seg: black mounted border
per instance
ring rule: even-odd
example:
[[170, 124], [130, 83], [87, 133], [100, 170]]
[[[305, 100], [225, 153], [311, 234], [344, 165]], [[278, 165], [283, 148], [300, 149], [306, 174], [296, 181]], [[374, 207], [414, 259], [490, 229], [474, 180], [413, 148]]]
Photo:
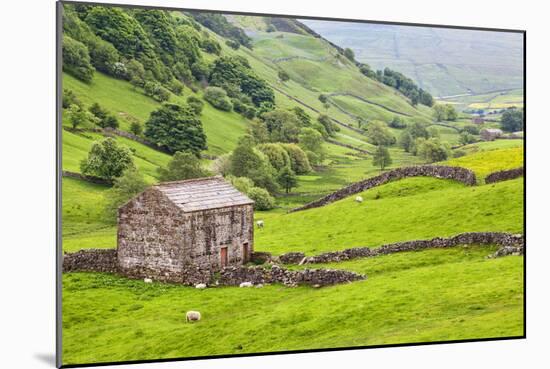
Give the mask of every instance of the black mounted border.
[[[93, 2], [71, 1], [61, 1], [56, 2], [56, 170], [56, 285], [56, 367], [61, 368], [90, 367], [97, 366], [171, 362], [197, 360], [245, 357], [308, 353], [370, 349], [376, 348], [422, 346], [461, 343], [513, 340], [526, 338], [526, 319], [527, 305], [526, 292], [527, 280], [526, 272], [527, 258], [526, 210], [527, 168], [527, 95], [526, 52], [527, 30], [511, 29], [420, 23], [412, 23], [393, 21], [384, 21], [297, 15], [264, 13], [173, 7], [139, 5]], [[62, 18], [62, 12], [63, 4], [148, 9], [155, 9], [177, 11], [195, 11], [222, 14], [275, 17], [298, 19], [333, 21], [419, 27], [498, 32], [523, 34], [523, 87], [524, 109], [524, 171], [523, 184], [524, 188], [523, 201], [523, 232], [525, 239], [523, 278], [523, 334], [517, 336], [493, 337], [474, 339], [452, 340], [359, 346], [265, 352], [203, 356], [180, 357], [144, 360], [67, 364], [63, 365], [62, 358], [62, 225], [62, 185], [61, 181], [62, 165], [62, 109], [61, 105], [62, 93], [62, 35], [63, 31]]]

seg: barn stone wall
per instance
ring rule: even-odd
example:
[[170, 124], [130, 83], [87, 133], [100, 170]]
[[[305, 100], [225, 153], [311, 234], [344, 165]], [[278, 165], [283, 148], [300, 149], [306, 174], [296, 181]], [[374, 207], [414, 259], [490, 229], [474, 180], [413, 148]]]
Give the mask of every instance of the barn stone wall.
[[[251, 205], [237, 206], [186, 213], [176, 206], [161, 192], [155, 189], [149, 189], [119, 209], [118, 220], [118, 262], [121, 273], [131, 277], [147, 277], [176, 282], [185, 279], [185, 273], [195, 266], [201, 269], [219, 270], [221, 266], [220, 250], [223, 245], [228, 249], [228, 265], [242, 264], [250, 259], [253, 251], [253, 209]], [[244, 254], [242, 246], [248, 242], [248, 254]]]
[[[253, 250], [253, 210], [252, 205], [242, 205], [194, 212], [186, 214], [186, 223], [183, 230], [185, 247], [184, 252], [190, 256], [189, 262], [201, 268], [211, 268], [218, 271], [221, 267], [221, 247], [227, 247], [228, 259], [228, 265], [235, 265], [242, 264], [250, 260]], [[246, 242], [248, 246], [248, 252], [246, 257], [243, 252], [243, 246]]]
[[71, 272], [75, 271], [90, 272], [101, 272], [114, 273], [118, 272], [117, 253], [116, 249], [86, 249], [71, 253], [63, 254], [63, 272]]
[[323, 206], [369, 189], [378, 186], [385, 184], [391, 181], [409, 177], [414, 177], [423, 176], [455, 180], [471, 186], [476, 184], [476, 177], [473, 171], [465, 168], [457, 167], [429, 165], [423, 166], [416, 166], [399, 168], [388, 171], [380, 175], [357, 182], [349, 185], [322, 198], [295, 209], [291, 210], [291, 212], [299, 211]]
[[186, 260], [183, 250], [185, 218], [181, 210], [166, 198], [159, 190], [149, 189], [138, 196], [119, 209], [118, 218], [118, 260], [120, 271], [124, 274], [131, 276], [136, 274], [141, 275], [148, 273], [158, 278], [169, 279], [176, 275], [180, 274]]

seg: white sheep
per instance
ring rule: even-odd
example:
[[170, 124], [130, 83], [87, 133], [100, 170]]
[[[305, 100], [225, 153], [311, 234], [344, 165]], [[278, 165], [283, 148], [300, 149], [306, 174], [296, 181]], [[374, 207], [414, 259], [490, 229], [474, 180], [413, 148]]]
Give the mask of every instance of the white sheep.
[[363, 198], [360, 196], [356, 196], [355, 200], [357, 203], [361, 203], [363, 202]]
[[264, 226], [264, 221], [262, 220], [258, 220], [256, 223], [258, 228], [263, 228]]
[[198, 321], [201, 319], [201, 315], [200, 312], [196, 311], [188, 311], [186, 314], [186, 322]]
[[144, 278], [144, 283], [152, 283], [153, 282], [151, 278]]
[[198, 283], [200, 284], [196, 284], [195, 287], [197, 289], [203, 289], [207, 288], [207, 285], [204, 283]]
[[253, 286], [252, 282], [244, 282], [240, 283], [239, 287], [243, 288], [244, 287], [251, 287]]

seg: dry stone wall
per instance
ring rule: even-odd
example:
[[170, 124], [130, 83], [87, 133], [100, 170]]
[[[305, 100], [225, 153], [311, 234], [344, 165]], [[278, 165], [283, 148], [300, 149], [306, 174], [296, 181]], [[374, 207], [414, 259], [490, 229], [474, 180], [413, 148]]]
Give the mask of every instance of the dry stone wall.
[[[438, 237], [427, 240], [417, 240], [388, 244], [375, 248], [363, 247], [351, 248], [340, 251], [329, 252], [313, 256], [305, 257], [301, 260], [296, 262], [297, 258], [288, 258], [286, 254], [280, 255], [279, 259], [282, 263], [321, 263], [338, 262], [357, 258], [368, 257], [372, 257], [407, 251], [416, 251], [431, 248], [444, 248], [474, 244], [486, 245], [495, 244], [501, 247], [494, 256], [502, 256], [516, 253], [523, 254], [524, 246], [524, 237], [520, 234], [515, 234], [495, 232], [472, 232], [470, 233], [463, 233], [453, 237], [447, 238], [442, 238]], [[288, 262], [285, 260], [292, 260]]]
[[112, 185], [112, 182], [106, 179], [94, 176], [86, 175], [79, 173], [67, 171], [62, 171], [62, 176], [64, 177], [73, 178], [86, 181], [92, 183], [104, 185]]
[[488, 183], [493, 183], [508, 180], [514, 179], [520, 177], [524, 175], [524, 167], [519, 167], [521, 168], [517, 168], [508, 170], [499, 171], [489, 174], [485, 179], [485, 183], [490, 184]]
[[84, 272], [101, 272], [114, 273], [118, 272], [117, 253], [116, 249], [87, 249], [85, 250], [81, 250], [74, 253], [68, 253], [63, 256], [63, 272], [83, 271]]
[[385, 172], [383, 174], [354, 183], [347, 186], [320, 199], [307, 204], [301, 207], [291, 210], [291, 212], [299, 211], [323, 206], [369, 189], [396, 180], [408, 177], [415, 177], [422, 176], [455, 180], [463, 183], [467, 185], [472, 186], [476, 184], [476, 177], [474, 172], [466, 168], [445, 166], [429, 165], [423, 166], [416, 166], [399, 168]]

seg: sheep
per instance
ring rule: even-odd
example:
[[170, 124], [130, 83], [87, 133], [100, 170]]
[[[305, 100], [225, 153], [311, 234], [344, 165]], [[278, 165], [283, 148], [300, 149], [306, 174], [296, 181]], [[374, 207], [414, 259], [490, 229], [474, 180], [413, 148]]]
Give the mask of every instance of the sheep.
[[361, 203], [363, 202], [363, 198], [360, 196], [356, 196], [355, 200], [357, 203]]
[[152, 283], [153, 282], [151, 278], [144, 278], [144, 283]]
[[201, 319], [201, 315], [200, 312], [196, 311], [188, 311], [186, 314], [186, 322], [189, 322], [198, 321]]
[[263, 228], [264, 226], [264, 221], [262, 220], [258, 220], [256, 223], [258, 228]]
[[251, 287], [253, 286], [252, 282], [244, 282], [240, 283], [239, 287]]
[[207, 288], [207, 285], [204, 283], [198, 283], [200, 284], [196, 284], [195, 287], [197, 289], [203, 289]]

